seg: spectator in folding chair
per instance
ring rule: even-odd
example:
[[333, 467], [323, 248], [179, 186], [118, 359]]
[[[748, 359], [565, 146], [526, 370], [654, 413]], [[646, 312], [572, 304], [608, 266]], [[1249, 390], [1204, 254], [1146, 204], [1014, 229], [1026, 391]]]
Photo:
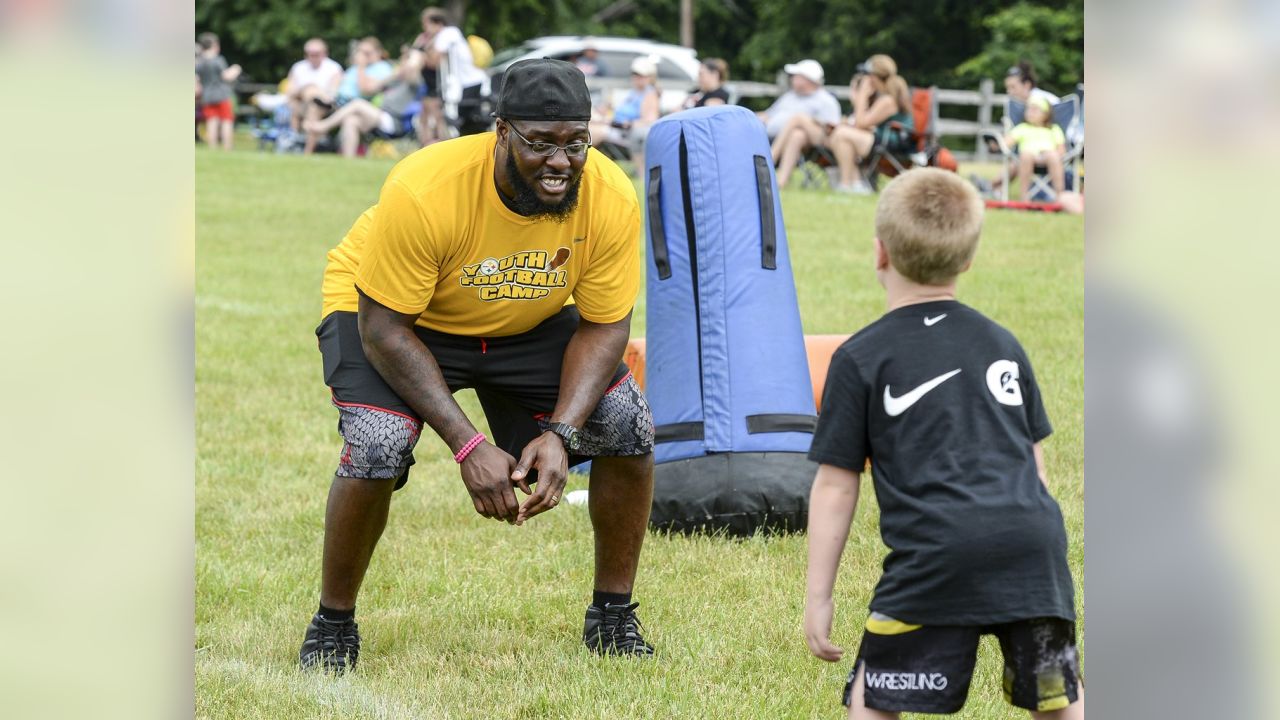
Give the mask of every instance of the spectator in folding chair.
[[[1026, 106], [1033, 98], [1045, 100], [1052, 106], [1060, 102], [1060, 98], [1038, 85], [1038, 78], [1032, 65], [1025, 59], [1008, 69], [1004, 81], [1005, 88], [1010, 102], [1015, 102]], [[990, 181], [978, 180], [974, 181], [980, 191], [989, 196], [999, 195], [1003, 186], [1003, 176]], [[1016, 157], [1009, 162], [1009, 177], [1010, 183], [1018, 177], [1019, 167]], [[1006, 108], [1006, 129], [1011, 127], [1007, 121], [1007, 105]], [[999, 150], [993, 147], [993, 151]]]
[[370, 99], [357, 97], [344, 104], [323, 120], [307, 120], [303, 127], [308, 133], [323, 136], [338, 128], [340, 153], [346, 158], [357, 157], [361, 138], [364, 134], [376, 131], [389, 138], [399, 137], [412, 131], [412, 116], [409, 111], [418, 107], [416, 93], [420, 78], [421, 69], [416, 61], [422, 56], [406, 46], [402, 52], [399, 64], [389, 76], [377, 81], [377, 87], [365, 85], [373, 94], [381, 94], [381, 103], [377, 105]]
[[[291, 130], [296, 133], [306, 119], [320, 119], [333, 107], [343, 75], [343, 67], [328, 56], [328, 45], [321, 38], [310, 38], [304, 45], [305, 58], [295, 63], [288, 74], [286, 95], [290, 113]], [[314, 151], [314, 141], [308, 141], [303, 148], [304, 155]]]
[[875, 54], [859, 65], [850, 83], [851, 102], [853, 111], [847, 119], [832, 130], [827, 141], [839, 167], [839, 181], [834, 189], [839, 192], [868, 195], [874, 192], [858, 165], [872, 154], [873, 149], [880, 147], [893, 154], [911, 150], [914, 127], [910, 92], [907, 82], [898, 74], [896, 62], [886, 54]]
[[[1080, 122], [1078, 97], [1074, 94], [1063, 97], [1057, 104], [1050, 106], [1045, 98], [1034, 98], [1025, 106], [1012, 99], [1006, 108], [1005, 133], [983, 130], [981, 135], [1005, 160], [1001, 167], [1004, 182], [995, 184], [974, 174], [969, 178], [989, 199], [1008, 201], [1015, 177], [1023, 190], [1022, 199], [1029, 202], [1055, 202], [1061, 198], [1063, 189], [1072, 192], [1080, 191], [1081, 169], [1080, 162], [1084, 152], [1084, 138]], [[1054, 186], [1055, 173], [1050, 167], [1050, 162], [1062, 165], [1062, 189]], [[1029, 161], [1022, 157], [1027, 148], [1041, 145]], [[1023, 178], [1022, 171], [1029, 166], [1034, 174]], [[1054, 148], [1053, 153], [1043, 154], [1044, 148]], [[1033, 142], [1027, 143], [1026, 133], [1031, 133]], [[1060, 152], [1055, 150], [1060, 146], [1064, 149]]]
[[610, 121], [594, 121], [588, 124], [592, 145], [598, 149], [603, 145], [613, 145], [625, 149], [639, 173], [644, 164], [643, 151], [649, 127], [661, 117], [660, 97], [662, 92], [657, 84], [657, 64], [647, 56], [638, 56], [630, 65], [632, 88], [614, 110]]
[[[355, 121], [362, 117], [376, 115], [378, 108], [371, 102], [395, 77], [395, 69], [386, 59], [387, 53], [377, 38], [369, 35], [358, 42], [351, 58], [351, 65], [344, 73], [332, 102], [322, 104], [331, 111], [322, 118], [308, 117], [303, 123], [307, 146], [314, 147], [320, 138], [345, 122]], [[364, 130], [355, 130], [355, 144], [349, 148], [343, 147], [342, 152], [346, 157], [354, 157], [359, 141], [359, 133]]]
[[1029, 62], [1024, 60], [1009, 68], [1004, 81], [1006, 92], [1010, 98], [1026, 105], [1033, 98], [1045, 99], [1052, 106], [1060, 101], [1059, 97], [1039, 86], [1037, 75]]
[[1027, 104], [1025, 121], [1012, 128], [1004, 138], [1005, 145], [1018, 148], [1017, 168], [1021, 198], [1025, 201], [1033, 199], [1029, 189], [1035, 177], [1036, 166], [1045, 166], [1050, 178], [1055, 197], [1060, 196], [1065, 188], [1065, 175], [1063, 158], [1066, 154], [1066, 139], [1062, 128], [1054, 123], [1051, 103], [1043, 97], [1036, 97]]
[[824, 88], [824, 69], [816, 60], [806, 59], [797, 63], [784, 65], [784, 70], [790, 77], [791, 90], [781, 96], [764, 112], [758, 113], [772, 142], [771, 148], [773, 160], [777, 166], [777, 184], [783, 189], [807, 150], [822, 146], [830, 129], [840, 121], [841, 110], [838, 100]]
[[729, 67], [725, 60], [718, 58], [707, 58], [701, 62], [698, 75], [698, 87], [691, 92], [683, 105], [683, 109], [729, 104], [731, 97], [724, 84], [729, 79]]

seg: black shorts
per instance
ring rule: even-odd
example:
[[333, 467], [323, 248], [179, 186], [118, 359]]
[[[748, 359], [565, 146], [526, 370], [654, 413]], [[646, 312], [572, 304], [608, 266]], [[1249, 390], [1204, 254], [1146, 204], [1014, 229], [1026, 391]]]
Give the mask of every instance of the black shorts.
[[437, 69], [424, 66], [421, 72], [423, 83], [422, 97], [440, 98], [440, 90], [439, 75]]
[[[518, 335], [496, 338], [456, 336], [416, 326], [415, 332], [432, 353], [451, 391], [474, 388], [489, 422], [493, 443], [518, 458], [526, 444], [543, 433], [558, 399], [564, 350], [578, 326], [579, 314], [574, 306], [568, 306], [530, 331]], [[333, 404], [339, 408], [339, 431], [345, 442], [336, 475], [344, 477], [397, 480], [397, 489], [405, 484], [423, 421], [386, 383], [363, 354], [355, 312], [335, 312], [325, 317], [316, 331], [323, 360], [324, 382], [331, 388]], [[654, 432], [650, 408], [626, 365], [619, 364], [600, 403], [581, 429], [579, 454], [569, 456], [570, 466], [597, 456], [628, 456], [649, 454], [653, 450]]]
[[874, 613], [867, 623], [854, 666], [845, 685], [842, 700], [848, 706], [859, 669], [864, 667], [864, 704], [869, 708], [891, 712], [915, 712], [945, 714], [958, 712], [965, 703], [975, 663], [979, 639], [984, 633], [997, 636], [1004, 659], [1003, 687], [1006, 700], [1019, 708], [1043, 712], [1064, 708], [1078, 699], [1080, 678], [1074, 622], [1058, 618], [1039, 618], [988, 626], [912, 626]]

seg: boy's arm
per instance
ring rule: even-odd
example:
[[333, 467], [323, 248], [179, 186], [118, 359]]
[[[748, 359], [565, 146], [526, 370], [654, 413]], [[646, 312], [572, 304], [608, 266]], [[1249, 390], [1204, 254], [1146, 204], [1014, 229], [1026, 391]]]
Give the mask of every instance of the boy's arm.
[[1033, 445], [1033, 449], [1038, 475], [1043, 485], [1048, 489], [1046, 465], [1043, 452], [1042, 443], [1038, 442]]
[[831, 662], [839, 661], [844, 651], [829, 641], [834, 610], [832, 593], [839, 562], [856, 508], [859, 492], [859, 475], [853, 471], [827, 464], [821, 464], [816, 474], [810, 496], [808, 533], [809, 543], [807, 593], [804, 621], [805, 638], [810, 650], [817, 658]]

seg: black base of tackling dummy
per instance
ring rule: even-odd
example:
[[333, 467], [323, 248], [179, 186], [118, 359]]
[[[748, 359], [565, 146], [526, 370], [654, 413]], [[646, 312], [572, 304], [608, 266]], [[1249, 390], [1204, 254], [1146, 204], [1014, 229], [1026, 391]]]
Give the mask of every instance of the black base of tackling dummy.
[[782, 452], [733, 452], [715, 454], [657, 464], [654, 470], [654, 499], [650, 521], [654, 529], [685, 533], [703, 532], [745, 537], [759, 532], [774, 533], [803, 532], [807, 526], [808, 498], [817, 466], [802, 453]]

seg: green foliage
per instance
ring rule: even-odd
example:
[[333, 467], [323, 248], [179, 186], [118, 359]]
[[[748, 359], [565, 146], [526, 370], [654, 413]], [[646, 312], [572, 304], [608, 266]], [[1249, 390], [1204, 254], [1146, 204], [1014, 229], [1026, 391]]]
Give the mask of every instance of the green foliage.
[[[394, 57], [401, 44], [411, 43], [421, 31], [419, 12], [433, 0], [412, 4], [386, 0], [198, 0], [195, 10], [196, 32], [212, 31], [220, 35], [223, 51], [230, 61], [240, 63], [254, 82], [273, 82], [283, 78], [292, 64], [302, 58], [302, 45], [310, 37], [321, 37], [330, 45], [330, 55], [345, 66], [349, 42], [370, 35], [376, 36]], [[465, 33], [482, 35], [497, 49], [546, 33], [573, 19], [563, 0], [459, 0], [433, 3], [450, 10]]]
[[1009, 67], [1024, 59], [1031, 63], [1040, 77], [1041, 84], [1054, 91], [1067, 92], [1083, 79], [1083, 23], [1082, 8], [1079, 3], [1059, 9], [1025, 3], [1019, 3], [987, 18], [983, 24], [990, 32], [990, 37], [982, 51], [956, 67], [957, 75], [964, 80], [973, 82], [985, 77], [1002, 78]]
[[[960, 3], [943, 0], [694, 0], [695, 44], [701, 57], [719, 56], [729, 61], [733, 78], [772, 81], [785, 63], [812, 56], [824, 65], [830, 85], [847, 83], [856, 65], [874, 52], [894, 56], [904, 77], [912, 84], [967, 87], [984, 77], [1001, 78], [1009, 65], [1024, 57], [1034, 63], [1046, 87], [1065, 90], [1080, 81], [1083, 65], [1083, 6], [1081, 0], [1048, 0], [1010, 5], [1009, 0], [972, 0]], [[310, 36], [321, 36], [330, 43], [332, 56], [342, 62], [348, 41], [372, 33], [392, 51], [418, 34], [420, 6], [381, 0], [197, 0], [196, 31], [211, 30], [221, 34], [225, 53], [257, 81], [277, 81], [300, 56], [302, 43]], [[482, 35], [498, 50], [539, 35], [584, 34], [641, 37], [663, 42], [679, 43], [680, 0], [638, 1], [604, 21], [595, 19], [601, 11], [617, 5], [611, 0], [455, 0], [439, 3], [455, 14], [465, 32]]]

